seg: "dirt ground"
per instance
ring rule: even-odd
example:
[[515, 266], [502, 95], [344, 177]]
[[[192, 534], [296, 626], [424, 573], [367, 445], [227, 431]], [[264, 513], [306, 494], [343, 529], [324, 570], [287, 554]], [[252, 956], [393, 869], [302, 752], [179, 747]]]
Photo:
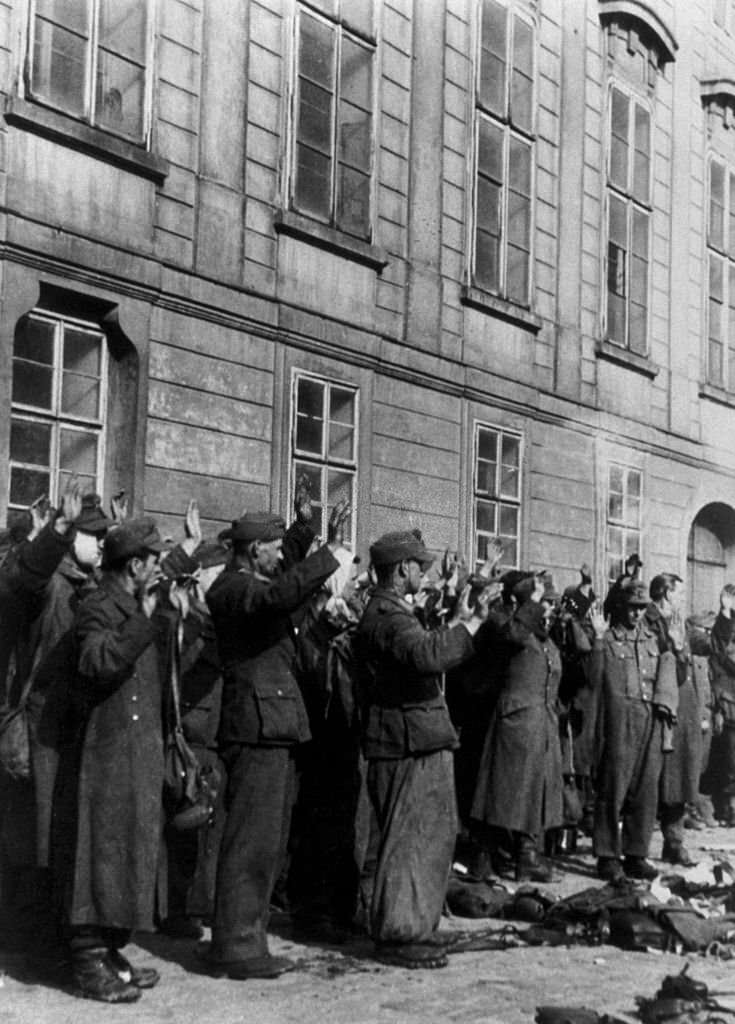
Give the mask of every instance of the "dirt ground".
[[[431, 971], [411, 971], [378, 964], [370, 958], [371, 945], [365, 940], [339, 947], [307, 946], [291, 940], [287, 918], [273, 920], [271, 950], [297, 959], [298, 969], [273, 981], [238, 982], [208, 977], [192, 942], [142, 935], [125, 952], [133, 961], [153, 965], [162, 973], [161, 983], [131, 1006], [108, 1006], [76, 998], [57, 983], [39, 979], [27, 957], [0, 953], [0, 1023], [5, 1024], [88, 1024], [128, 1022], [139, 1024], [361, 1024], [525, 1024], [532, 1021], [539, 1004], [584, 1005], [634, 1022], [635, 994], [653, 995], [665, 973], [677, 972], [690, 960], [692, 973], [722, 995], [721, 1003], [735, 1008], [735, 962], [712, 961], [702, 957], [626, 952], [610, 946], [517, 948], [498, 952], [478, 952], [453, 955], [447, 968]], [[574, 857], [559, 862], [563, 869], [559, 882], [545, 888], [559, 896], [595, 884], [589, 843], [584, 841]], [[735, 861], [735, 830], [720, 828], [687, 833], [687, 844], [694, 853]], [[453, 918], [443, 922], [442, 928], [486, 927], [494, 922]]]

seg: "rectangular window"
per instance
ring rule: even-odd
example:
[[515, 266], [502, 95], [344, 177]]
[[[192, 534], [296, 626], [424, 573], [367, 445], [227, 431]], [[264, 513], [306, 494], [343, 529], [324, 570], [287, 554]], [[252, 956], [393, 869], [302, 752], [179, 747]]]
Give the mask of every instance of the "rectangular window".
[[648, 329], [651, 203], [651, 114], [647, 107], [614, 86], [610, 94], [610, 124], [608, 177], [607, 276], [606, 331], [609, 340], [640, 355], [646, 355]]
[[[371, 205], [374, 126], [373, 110], [375, 45], [372, 39], [372, 2], [351, 3], [341, 0], [346, 18], [340, 18], [336, 2], [321, 5], [332, 9], [333, 18], [321, 17], [306, 8], [299, 8], [296, 55], [295, 135], [293, 181], [293, 205], [297, 210], [355, 236], [369, 239], [371, 234]], [[359, 30], [369, 33], [367, 39]]]
[[11, 511], [25, 509], [41, 494], [46, 494], [55, 505], [70, 477], [75, 475], [84, 492], [100, 492], [103, 460], [106, 376], [106, 348], [104, 336], [95, 325], [59, 318], [37, 311], [23, 318], [16, 331], [12, 365], [12, 394], [8, 506]]
[[103, 129], [140, 143], [147, 141], [150, 120], [149, 83], [153, 0], [31, 0], [28, 89], [32, 98]]
[[625, 561], [632, 553], [640, 553], [641, 531], [641, 471], [615, 464], [609, 466], [608, 483], [606, 546], [608, 578], [612, 583], [623, 571]]
[[519, 567], [520, 528], [521, 464], [522, 456], [520, 436], [494, 427], [477, 424], [475, 436], [474, 472], [474, 559], [478, 568], [486, 561], [489, 541], [496, 536], [502, 542], [504, 550], [501, 566], [508, 568]]
[[707, 243], [708, 247], [707, 358], [706, 375], [709, 384], [735, 392], [735, 174], [724, 165], [712, 159], [709, 166], [709, 193]]
[[530, 302], [532, 209], [534, 82], [534, 30], [532, 25], [494, 0], [481, 0], [480, 49], [478, 62], [475, 157], [474, 224], [472, 264], [473, 284], [523, 305]]
[[304, 477], [308, 481], [315, 517], [313, 528], [326, 541], [329, 515], [336, 504], [346, 498], [352, 510], [345, 526], [345, 541], [353, 548], [355, 543], [355, 505], [357, 493], [357, 430], [358, 390], [342, 384], [298, 373], [294, 380], [292, 402], [291, 483], [290, 494], [295, 493], [296, 482]]

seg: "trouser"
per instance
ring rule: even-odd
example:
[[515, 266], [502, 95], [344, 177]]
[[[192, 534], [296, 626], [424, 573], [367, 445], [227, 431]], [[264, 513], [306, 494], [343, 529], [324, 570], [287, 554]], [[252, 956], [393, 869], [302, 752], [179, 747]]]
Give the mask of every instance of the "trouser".
[[73, 959], [78, 958], [94, 950], [120, 950], [130, 942], [132, 934], [131, 930], [91, 925], [69, 926], [68, 935], [68, 943]]
[[279, 871], [288, 838], [295, 781], [293, 754], [289, 748], [230, 745], [222, 754], [228, 773], [226, 796], [227, 815], [218, 864], [211, 951], [212, 959], [224, 962], [233, 962], [269, 954], [266, 931], [272, 890]]
[[[663, 722], [655, 716], [652, 705], [644, 701], [621, 699], [605, 710], [605, 745], [599, 774], [594, 826], [593, 847], [596, 856], [618, 858], [622, 855], [636, 857], [647, 857], [656, 821], [660, 775], [663, 767]], [[622, 837], [618, 827], [622, 816]]]
[[447, 750], [403, 759], [370, 761], [368, 769], [368, 788], [375, 812], [380, 838], [370, 916], [370, 932], [376, 942], [404, 943], [424, 941], [437, 929], [444, 901], [457, 833], [457, 816], [453, 772], [453, 753]]
[[672, 847], [677, 847], [682, 845], [684, 841], [684, 824], [686, 808], [684, 802], [674, 804], [662, 804], [659, 809], [660, 824], [665, 846]]

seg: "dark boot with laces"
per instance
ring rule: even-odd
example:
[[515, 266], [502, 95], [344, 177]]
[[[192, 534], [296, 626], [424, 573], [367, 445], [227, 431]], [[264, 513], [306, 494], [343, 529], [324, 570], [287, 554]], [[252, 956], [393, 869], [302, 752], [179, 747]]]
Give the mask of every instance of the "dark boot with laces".
[[109, 952], [105, 947], [95, 948], [76, 951], [73, 956], [73, 973], [77, 994], [83, 997], [109, 1003], [131, 1003], [137, 1001], [141, 994], [140, 989], [132, 983], [122, 980], [109, 961]]
[[108, 961], [120, 978], [124, 981], [132, 984], [140, 989], [153, 988], [160, 980], [160, 974], [155, 968], [134, 966], [116, 949], [108, 950]]

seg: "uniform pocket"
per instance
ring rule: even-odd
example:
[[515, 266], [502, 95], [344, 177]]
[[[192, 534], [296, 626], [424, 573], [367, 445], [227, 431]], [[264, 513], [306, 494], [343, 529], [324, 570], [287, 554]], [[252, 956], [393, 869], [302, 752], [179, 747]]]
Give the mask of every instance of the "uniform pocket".
[[454, 748], [457, 744], [457, 734], [451, 722], [447, 708], [443, 701], [432, 701], [434, 702], [403, 706], [403, 713], [406, 724], [406, 734], [408, 750], [412, 753], [426, 753], [438, 750]]
[[273, 742], [298, 742], [300, 738], [300, 713], [301, 697], [284, 684], [262, 681], [254, 684], [253, 690], [258, 713], [261, 739]]

